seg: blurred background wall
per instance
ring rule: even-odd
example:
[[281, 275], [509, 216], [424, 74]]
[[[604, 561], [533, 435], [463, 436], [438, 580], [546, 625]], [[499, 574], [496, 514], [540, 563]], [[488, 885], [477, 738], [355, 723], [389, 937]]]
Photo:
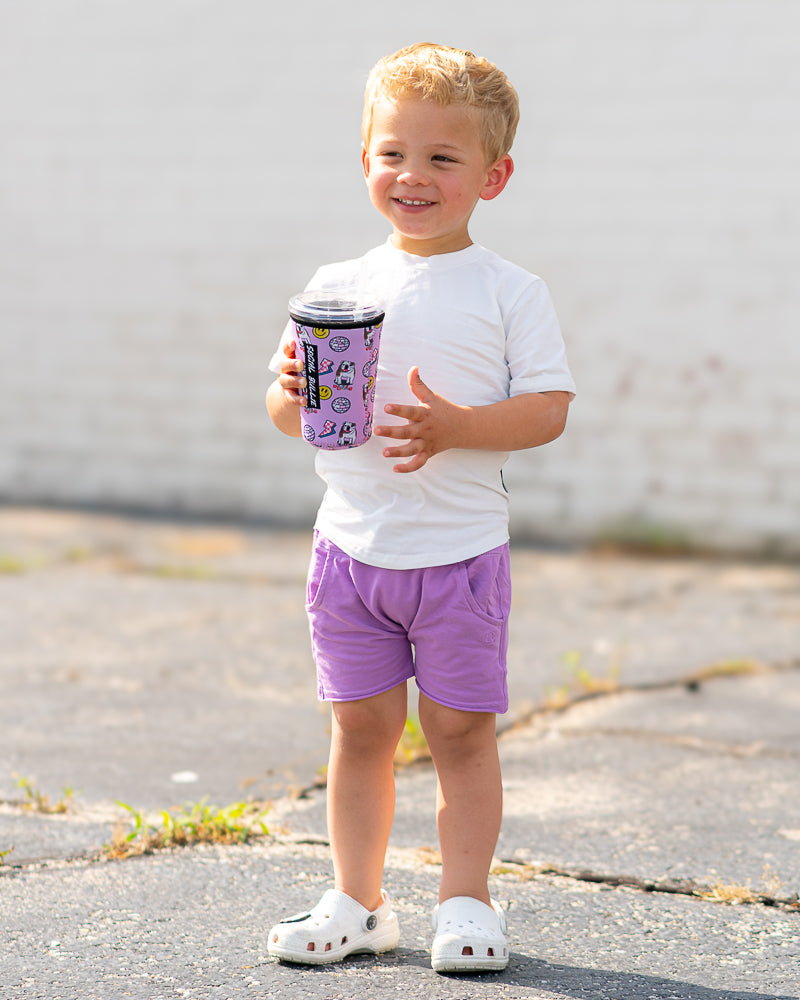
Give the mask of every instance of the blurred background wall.
[[564, 437], [543, 449], [513, 456], [507, 470], [516, 536], [568, 541], [633, 534], [753, 551], [800, 552], [800, 255], [799, 4], [792, 0], [497, 0], [489, 7], [466, 0], [411, 1], [391, 10], [347, 0], [275, 6], [258, 0], [0, 0], [0, 501], [97, 505], [309, 524], [321, 493], [310, 447], [274, 432], [263, 410], [268, 360], [284, 324], [286, 301], [322, 262], [358, 255], [388, 235], [366, 196], [359, 163], [361, 97], [365, 75], [378, 57], [412, 41], [429, 40], [470, 48], [500, 64], [520, 92], [523, 119], [513, 153], [517, 169], [505, 193], [475, 213], [472, 237], [545, 278], [557, 304], [579, 390]]

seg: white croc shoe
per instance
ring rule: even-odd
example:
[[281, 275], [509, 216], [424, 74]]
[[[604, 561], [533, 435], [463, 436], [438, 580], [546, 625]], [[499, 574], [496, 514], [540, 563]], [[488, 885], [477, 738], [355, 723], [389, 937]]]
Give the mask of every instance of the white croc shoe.
[[499, 971], [506, 968], [509, 958], [508, 945], [505, 937], [506, 925], [505, 915], [497, 902], [493, 900], [490, 906], [472, 897], [461, 896], [448, 899], [436, 907], [433, 914], [434, 937], [431, 958], [432, 968], [438, 972], [476, 972]]
[[353, 953], [381, 953], [395, 949], [399, 941], [398, 921], [387, 895], [383, 893], [383, 904], [373, 913], [340, 890], [327, 890], [317, 905], [309, 912], [285, 919], [274, 926], [269, 933], [268, 949], [270, 956], [286, 962], [317, 965], [338, 962]]

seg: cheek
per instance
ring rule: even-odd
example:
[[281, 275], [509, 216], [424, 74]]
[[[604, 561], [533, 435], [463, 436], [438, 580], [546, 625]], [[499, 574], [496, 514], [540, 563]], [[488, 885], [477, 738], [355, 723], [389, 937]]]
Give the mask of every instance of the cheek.
[[477, 185], [471, 184], [467, 185], [457, 185], [450, 194], [450, 199], [451, 203], [461, 208], [466, 207], [472, 207], [477, 203], [479, 196], [479, 189]]
[[466, 188], [457, 184], [452, 185], [448, 185], [444, 192], [445, 197], [448, 203], [452, 206], [458, 208], [468, 203], [469, 199], [469, 193]]
[[383, 193], [381, 188], [374, 177], [370, 177], [367, 182], [367, 187], [369, 196], [372, 202], [377, 205], [383, 199]]
[[387, 173], [378, 168], [372, 170], [367, 178], [367, 184], [371, 194], [376, 194], [385, 190], [391, 181], [391, 177]]
[[367, 180], [367, 189], [368, 195], [372, 204], [379, 212], [383, 213], [388, 210], [387, 208], [391, 178], [382, 173], [371, 173]]

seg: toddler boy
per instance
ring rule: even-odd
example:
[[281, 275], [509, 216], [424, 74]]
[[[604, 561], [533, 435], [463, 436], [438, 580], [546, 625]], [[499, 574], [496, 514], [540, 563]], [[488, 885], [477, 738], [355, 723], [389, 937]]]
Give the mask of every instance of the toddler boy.
[[[407, 718], [407, 681], [414, 676], [419, 690], [419, 715], [437, 773], [437, 821], [442, 859], [439, 902], [434, 912], [433, 968], [440, 972], [501, 970], [508, 962], [505, 913], [489, 894], [488, 875], [501, 824], [502, 796], [495, 721], [508, 707], [505, 663], [510, 592], [507, 495], [500, 472], [510, 452], [545, 444], [562, 434], [574, 388], [557, 319], [543, 281], [471, 241], [468, 227], [474, 208], [502, 193], [514, 169], [509, 153], [518, 121], [517, 95], [503, 73], [488, 61], [462, 50], [422, 42], [379, 61], [368, 78], [364, 108], [362, 162], [370, 199], [393, 229], [387, 242], [358, 259], [319, 268], [308, 289], [359, 285], [386, 308], [377, 370], [374, 435], [363, 447], [343, 451], [318, 451], [315, 466], [327, 488], [317, 517], [306, 604], [321, 698], [332, 702], [332, 737], [328, 776], [328, 824], [336, 884], [309, 913], [279, 923], [269, 932], [269, 954], [288, 962], [336, 962], [354, 952], [391, 950], [399, 941], [398, 922], [381, 882], [394, 809], [394, 754]], [[270, 367], [279, 375], [267, 391], [267, 408], [277, 428], [299, 437], [305, 386], [288, 327]]]

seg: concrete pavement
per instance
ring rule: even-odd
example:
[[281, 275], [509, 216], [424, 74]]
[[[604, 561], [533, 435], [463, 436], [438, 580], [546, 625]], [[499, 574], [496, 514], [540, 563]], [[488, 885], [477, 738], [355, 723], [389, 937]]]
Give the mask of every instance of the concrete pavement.
[[[800, 566], [787, 564], [513, 549], [515, 597], [509, 662], [511, 710], [499, 727], [505, 786], [505, 816], [492, 890], [508, 909], [513, 960], [504, 975], [438, 977], [428, 967], [429, 919], [437, 882], [433, 771], [425, 761], [399, 769], [397, 814], [385, 879], [401, 917], [401, 948], [392, 956], [354, 958], [335, 968], [290, 968], [267, 959], [265, 933], [272, 921], [310, 906], [329, 882], [323, 790], [316, 779], [326, 759], [328, 715], [317, 703], [302, 604], [309, 535], [268, 530], [61, 511], [4, 508], [0, 518], [0, 854], [0, 982], [4, 996], [65, 997], [391, 997], [576, 997], [717, 1000], [800, 996], [800, 730]], [[99, 852], [125, 814], [118, 800], [146, 813], [206, 797], [220, 807], [247, 799], [270, 800], [270, 836], [243, 846], [199, 846], [111, 862]], [[37, 812], [20, 782], [66, 807], [64, 814]]]

